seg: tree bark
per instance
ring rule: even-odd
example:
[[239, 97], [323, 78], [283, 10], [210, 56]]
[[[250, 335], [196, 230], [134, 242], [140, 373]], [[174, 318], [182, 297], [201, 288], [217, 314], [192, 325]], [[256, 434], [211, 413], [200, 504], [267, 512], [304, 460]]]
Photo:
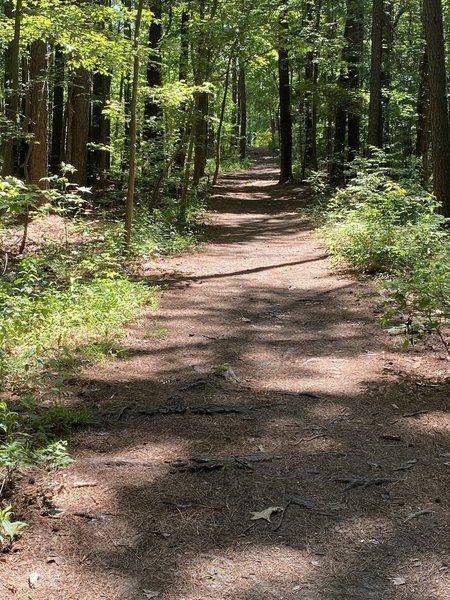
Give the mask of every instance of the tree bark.
[[139, 39], [143, 8], [144, 0], [139, 0], [136, 17], [134, 33], [133, 47], [134, 51], [133, 72], [130, 111], [129, 150], [129, 168], [126, 207], [125, 228], [124, 233], [125, 251], [128, 252], [130, 248], [132, 228], [132, 224], [134, 204], [134, 197], [136, 173], [136, 154], [137, 132], [137, 110], [139, 86], [139, 69], [140, 65], [139, 46]]
[[96, 177], [99, 177], [100, 181], [104, 181], [107, 170], [110, 168], [110, 151], [105, 148], [109, 147], [111, 135], [111, 122], [109, 116], [105, 115], [104, 111], [108, 104], [110, 98], [111, 78], [110, 74], [98, 73], [93, 74], [92, 113], [92, 117], [90, 137], [91, 141], [97, 146], [90, 154], [90, 173]]
[[227, 65], [223, 96], [222, 102], [217, 133], [216, 146], [215, 169], [213, 177], [212, 185], [216, 184], [218, 177], [220, 168], [221, 154], [221, 145], [222, 131], [225, 113], [227, 96], [228, 92], [229, 83], [230, 75], [230, 71], [233, 58], [231, 53]]
[[383, 127], [382, 104], [382, 53], [383, 31], [384, 0], [373, 0], [372, 13], [372, 35], [371, 58], [370, 83], [369, 121], [368, 130], [368, 138], [367, 142], [369, 146], [381, 148], [383, 144]]
[[19, 105], [19, 83], [20, 61], [20, 50], [19, 46], [21, 31], [22, 7], [22, 0], [17, 0], [15, 10], [14, 37], [7, 50], [5, 57], [5, 84], [9, 91], [7, 95], [5, 115], [12, 127], [12, 132], [6, 132], [5, 139], [2, 150], [3, 161], [2, 170], [2, 176], [10, 175], [14, 173], [14, 165], [15, 161], [14, 150], [14, 139], [18, 137], [14, 133], [17, 127], [17, 120]]
[[38, 186], [42, 189], [48, 189], [48, 181], [42, 180], [48, 176], [48, 53], [47, 43], [38, 39], [31, 44], [30, 78], [31, 82], [31, 109], [30, 132], [32, 136], [30, 143], [29, 154], [28, 173], [27, 182]]
[[441, 210], [445, 217], [450, 217], [450, 126], [448, 110], [443, 23], [442, 5], [441, 0], [424, 0], [424, 17], [425, 33], [428, 55], [431, 120], [432, 157], [433, 165], [433, 187], [436, 198], [442, 205]]
[[239, 153], [241, 159], [245, 159], [247, 152], [247, 100], [246, 77], [245, 69], [241, 59], [239, 66], [238, 80], [239, 126]]
[[65, 133], [64, 130], [64, 56], [59, 45], [54, 50], [54, 79], [53, 90], [52, 123], [51, 148], [50, 155], [50, 171], [57, 174], [59, 171], [63, 153]]
[[161, 0], [155, 0], [149, 5], [155, 19], [151, 22], [149, 29], [149, 48], [150, 52], [146, 76], [149, 95], [147, 97], [144, 104], [144, 116], [145, 124], [143, 134], [144, 140], [156, 140], [161, 138], [160, 125], [158, 122], [162, 115], [161, 105], [153, 100], [151, 89], [161, 86], [162, 82], [161, 65], [161, 56], [160, 47], [162, 36], [162, 4]]
[[86, 186], [88, 173], [88, 147], [90, 123], [90, 73], [83, 67], [78, 67], [69, 85], [69, 112], [70, 110], [69, 120], [70, 130], [68, 136], [68, 149], [67, 158], [69, 163], [75, 167], [77, 171], [71, 175], [71, 181], [82, 186]]
[[430, 102], [428, 76], [429, 78], [428, 55], [426, 44], [423, 51], [417, 106], [417, 118], [416, 147], [415, 151], [416, 157], [422, 161], [422, 179], [424, 184], [427, 184], [429, 177], [429, 160], [428, 162], [429, 146], [430, 114]]
[[292, 166], [292, 127], [291, 104], [291, 91], [289, 69], [289, 54], [286, 46], [288, 29], [288, 23], [282, 15], [279, 21], [279, 37], [278, 60], [279, 90], [280, 116], [280, 168], [279, 183], [285, 183], [293, 179]]

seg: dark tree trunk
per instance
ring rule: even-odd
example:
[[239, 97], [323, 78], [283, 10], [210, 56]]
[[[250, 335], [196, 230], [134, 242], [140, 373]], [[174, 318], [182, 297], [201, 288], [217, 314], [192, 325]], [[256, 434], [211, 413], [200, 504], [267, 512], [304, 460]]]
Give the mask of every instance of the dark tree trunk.
[[130, 110], [130, 125], [129, 132], [130, 136], [129, 143], [129, 167], [127, 191], [125, 225], [124, 232], [125, 252], [129, 251], [131, 240], [133, 215], [136, 172], [136, 154], [137, 132], [137, 114], [139, 83], [139, 69], [140, 65], [139, 46], [139, 39], [144, 0], [139, 0], [138, 4], [134, 30], [133, 49], [134, 53]]
[[422, 163], [422, 178], [425, 185], [428, 181], [429, 177], [429, 160], [428, 162], [429, 148], [430, 112], [430, 101], [428, 77], [429, 77], [428, 56], [427, 48], [425, 44], [423, 54], [417, 106], [417, 113], [418, 117], [417, 124], [416, 147], [415, 151], [417, 158], [421, 159]]
[[425, 33], [428, 55], [431, 120], [432, 157], [433, 165], [433, 187], [437, 200], [442, 203], [442, 212], [446, 217], [450, 217], [450, 125], [448, 111], [445, 58], [445, 51], [443, 27], [442, 5], [440, 0], [424, 0], [424, 15]]
[[[5, 131], [5, 137], [2, 149], [3, 164], [2, 167], [2, 176], [12, 175], [15, 171], [15, 163], [17, 163], [18, 145], [15, 141], [17, 138], [17, 119], [19, 107], [19, 83], [20, 61], [20, 50], [19, 46], [21, 31], [22, 5], [22, 0], [17, 0], [15, 10], [14, 38], [10, 43], [5, 53], [5, 87], [7, 90], [5, 108], [5, 115], [10, 124], [11, 131]], [[7, 2], [5, 8], [5, 13], [9, 16], [13, 15], [12, 2]]]
[[69, 118], [68, 149], [68, 162], [75, 167], [77, 171], [71, 176], [71, 180], [79, 185], [85, 186], [87, 184], [88, 168], [88, 147], [90, 123], [90, 73], [83, 67], [78, 67], [70, 83], [69, 98], [70, 99], [69, 108], [70, 113]]
[[31, 83], [31, 108], [30, 131], [33, 137], [30, 142], [27, 181], [44, 189], [48, 188], [48, 181], [41, 181], [48, 176], [48, 48], [46, 43], [40, 40], [36, 40], [31, 45], [30, 77]]
[[145, 124], [143, 134], [144, 140], [156, 140], [161, 138], [159, 121], [162, 115], [161, 105], [153, 100], [151, 89], [161, 86], [162, 82], [161, 67], [161, 56], [160, 47], [162, 35], [162, 0], [156, 0], [151, 3], [150, 7], [155, 19], [150, 25], [149, 32], [149, 48], [150, 52], [146, 75], [150, 96], [147, 96], [144, 106], [144, 112]]
[[395, 26], [394, 19], [394, 5], [393, 0], [385, 0], [385, 7], [383, 17], [383, 60], [381, 80], [382, 80], [382, 100], [383, 104], [382, 108], [383, 120], [383, 140], [384, 144], [388, 144], [391, 137], [391, 128], [389, 108], [391, 87], [392, 83], [392, 58], [394, 51], [394, 30]]
[[[201, 178], [205, 174], [206, 158], [207, 130], [208, 94], [202, 91], [197, 91], [195, 98], [195, 108], [193, 117], [194, 139], [194, 159], [193, 182], [197, 186]], [[196, 52], [194, 70], [194, 80], [196, 85], [200, 86], [205, 82], [208, 70], [207, 59], [209, 52], [205, 38], [205, 33], [202, 27], [197, 37], [196, 44]], [[201, 24], [205, 19], [205, 0], [200, 0], [199, 5], [199, 18]]]
[[[187, 82], [189, 61], [189, 40], [188, 36], [189, 24], [189, 14], [187, 11], [183, 11], [181, 16], [180, 33], [180, 48], [179, 71], [179, 82]], [[185, 150], [183, 141], [185, 137], [185, 131], [182, 125], [179, 131], [178, 147], [176, 154], [175, 162], [180, 172], [183, 168], [185, 159]], [[183, 112], [186, 112], [186, 106], [182, 107]]]
[[[364, 18], [364, 12], [360, 0], [349, 0], [348, 9], [347, 49], [346, 58], [348, 65], [347, 79], [349, 89], [356, 90], [360, 87], [360, 64], [362, 60], [364, 28], [363, 24]], [[348, 111], [348, 160], [352, 160], [360, 150], [360, 123], [361, 119], [358, 107], [353, 102]]]
[[206, 118], [208, 110], [208, 94], [205, 92], [198, 92], [196, 96], [196, 107], [194, 119], [195, 136], [194, 151], [195, 149], [194, 160], [194, 166], [193, 179], [194, 185], [198, 185], [201, 178], [205, 174], [206, 158], [206, 148], [207, 142], [208, 126]]
[[90, 138], [91, 142], [97, 146], [90, 154], [90, 172], [92, 176], [99, 177], [102, 182], [105, 177], [106, 172], [110, 167], [110, 151], [105, 148], [109, 147], [111, 134], [111, 124], [109, 116], [105, 115], [104, 111], [108, 104], [110, 98], [111, 80], [111, 75], [100, 73], [93, 74], [92, 109], [92, 116]]
[[279, 21], [279, 37], [278, 60], [279, 94], [280, 118], [280, 168], [279, 183], [285, 183], [293, 179], [292, 166], [292, 151], [293, 147], [292, 132], [291, 97], [290, 72], [289, 69], [289, 55], [287, 47], [288, 25], [285, 15], [281, 15]]
[[239, 135], [239, 122], [238, 99], [238, 86], [237, 63], [237, 59], [238, 58], [234, 57], [232, 62], [231, 73], [231, 78], [232, 82], [231, 87], [231, 102], [232, 106], [231, 111], [231, 131], [230, 146], [233, 151], [237, 148], [237, 142]]
[[179, 73], [179, 81], [187, 81], [188, 74], [189, 56], [189, 40], [188, 36], [189, 22], [189, 14], [187, 11], [183, 11], [181, 16], [180, 35], [180, 50]]
[[372, 35], [371, 58], [370, 85], [369, 120], [368, 131], [368, 139], [367, 141], [369, 146], [381, 148], [383, 144], [382, 94], [382, 53], [383, 31], [384, 0], [373, 0], [372, 15]]
[[238, 77], [239, 117], [239, 153], [241, 159], [245, 159], [247, 151], [247, 101], [246, 78], [245, 68], [240, 60]]
[[304, 106], [304, 116], [305, 144], [302, 165], [302, 179], [305, 179], [307, 167], [311, 165], [313, 153], [313, 126], [312, 103], [312, 91], [314, 71], [313, 64], [314, 53], [309, 51], [306, 55], [305, 73], [304, 77], [305, 83]]
[[[352, 160], [359, 151], [360, 147], [360, 116], [357, 109], [349, 98], [345, 98], [345, 101], [341, 101], [336, 111], [335, 126], [334, 155], [331, 174], [334, 181], [341, 185], [344, 181], [344, 167], [345, 159]], [[343, 51], [344, 69], [340, 76], [339, 83], [344, 91], [356, 90], [359, 86], [359, 64], [361, 60], [363, 36], [363, 12], [359, 0], [348, 0], [346, 22], [344, 36], [346, 44]], [[349, 151], [346, 157], [347, 146]], [[348, 145], [347, 140], [348, 131]]]
[[63, 159], [64, 137], [65, 139], [64, 130], [64, 56], [59, 46], [55, 47], [54, 62], [54, 75], [52, 117], [52, 130], [50, 160], [50, 171], [53, 173], [58, 173]]

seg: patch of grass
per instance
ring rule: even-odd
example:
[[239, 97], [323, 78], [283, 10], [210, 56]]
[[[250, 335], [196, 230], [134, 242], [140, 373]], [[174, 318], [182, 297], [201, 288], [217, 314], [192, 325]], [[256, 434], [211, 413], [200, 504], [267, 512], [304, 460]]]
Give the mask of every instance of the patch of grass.
[[[253, 161], [249, 158], [245, 158], [243, 159], [237, 156], [229, 156], [231, 157], [226, 157], [221, 160], [219, 173], [239, 172], [243, 172], [248, 170], [253, 165]], [[214, 173], [215, 165], [215, 161], [212, 159], [208, 159], [207, 166], [207, 170]]]
[[166, 327], [163, 327], [153, 330], [150, 329], [146, 331], [145, 336], [148, 339], [162, 339], [166, 338], [169, 334], [169, 329], [165, 328]]
[[51, 366], [54, 370], [58, 364], [67, 364], [68, 359], [81, 358], [86, 357], [97, 358], [100, 352], [104, 356], [105, 349], [112, 346], [111, 340], [118, 336], [123, 325], [135, 316], [143, 304], [154, 302], [155, 290], [140, 282], [134, 282], [120, 276], [112, 278], [96, 278], [86, 281], [79, 277], [72, 277], [67, 286], [47, 285], [45, 280], [37, 278], [32, 286], [28, 277], [25, 281], [19, 276], [11, 281], [0, 283], [0, 301], [3, 305], [3, 317], [0, 324], [0, 376], [7, 387], [14, 390], [26, 388], [28, 384], [34, 384], [37, 376]]

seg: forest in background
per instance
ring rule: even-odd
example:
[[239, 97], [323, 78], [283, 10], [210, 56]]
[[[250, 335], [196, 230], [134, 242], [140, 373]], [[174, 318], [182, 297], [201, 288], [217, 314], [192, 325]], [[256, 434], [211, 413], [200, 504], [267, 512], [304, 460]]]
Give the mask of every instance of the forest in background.
[[[64, 464], [68, 459], [63, 445], [55, 441], [68, 428], [91, 422], [88, 411], [61, 403], [62, 389], [72, 370], [85, 361], [120, 355], [120, 328], [147, 303], [154, 303], [155, 291], [137, 278], [139, 259], [193, 248], [209, 185], [216, 183], [220, 170], [237, 170], [249, 166], [249, 148], [260, 148], [280, 154], [279, 185], [298, 179], [308, 181], [316, 199], [313, 211], [331, 255], [359, 273], [380, 277], [384, 304], [382, 322], [394, 333], [405, 333], [407, 344], [434, 330], [450, 355], [447, 324], [450, 318], [449, 236], [445, 221], [450, 215], [450, 130], [447, 82], [450, 32], [448, 3], [437, 0], [192, 0], [174, 3], [169, 1], [5, 0], [0, 2], [0, 150], [1, 270], [0, 375], [7, 399], [21, 399], [22, 405], [0, 404], [0, 465], [3, 475], [0, 496], [8, 489], [18, 468], [44, 460]], [[41, 219], [60, 236], [41, 244], [28, 232]], [[42, 410], [42, 399], [51, 399], [51, 410]], [[0, 524], [9, 522], [9, 514], [0, 515]]]
[[111, 183], [128, 190], [128, 205], [133, 199], [135, 178], [140, 203], [151, 211], [168, 195], [176, 200], [180, 222], [184, 221], [190, 191], [200, 184], [209, 158], [211, 177], [224, 157], [246, 158], [248, 144], [281, 148], [281, 182], [290, 180], [294, 173], [302, 178], [325, 168], [336, 183], [343, 184], [345, 164], [359, 154], [367, 156], [371, 148], [381, 148], [391, 169], [416, 169], [427, 185], [433, 172], [435, 192], [448, 217], [448, 168], [450, 134], [448, 130], [444, 30], [441, 2], [434, 0], [376, 0], [320, 1], [300, 0], [274, 0], [264, 2], [203, 0], [175, 3], [162, 0], [151, 2], [77, 1], [1, 2], [2, 88], [2, 177], [14, 175], [44, 189], [52, 185], [47, 176], [59, 175], [62, 162], [73, 166], [70, 181], [84, 187], [106, 188]]

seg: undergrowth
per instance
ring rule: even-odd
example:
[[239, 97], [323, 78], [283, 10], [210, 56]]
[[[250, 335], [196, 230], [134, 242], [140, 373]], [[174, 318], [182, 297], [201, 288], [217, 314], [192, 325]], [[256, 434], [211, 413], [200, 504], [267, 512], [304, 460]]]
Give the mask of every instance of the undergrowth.
[[358, 159], [351, 167], [348, 184], [344, 188], [332, 191], [321, 174], [315, 174], [311, 182], [312, 188], [319, 200], [316, 214], [322, 222], [318, 233], [326, 242], [330, 255], [339, 263], [345, 265], [357, 273], [378, 276], [384, 307], [382, 322], [393, 333], [405, 332], [408, 343], [412, 343], [425, 332], [436, 330], [449, 353], [449, 346], [445, 336], [445, 328], [450, 322], [450, 233], [445, 227], [445, 220], [437, 211], [439, 207], [434, 198], [418, 186], [414, 177], [402, 180], [393, 180], [380, 164], [378, 155], [373, 161]]
[[[114, 209], [104, 216], [95, 204], [86, 202], [87, 188], [71, 188], [66, 176], [70, 166], [65, 165], [64, 176], [50, 179], [57, 187], [46, 194], [46, 204], [36, 201], [37, 190], [11, 178], [0, 189], [0, 205], [4, 230], [2, 238], [8, 250], [0, 264], [0, 391], [16, 399], [14, 406], [0, 401], [0, 548], [8, 546], [24, 527], [23, 522], [13, 520], [10, 499], [15, 482], [22, 473], [37, 466], [56, 468], [66, 466], [70, 461], [64, 437], [76, 427], [89, 425], [93, 422], [87, 409], [64, 406], [60, 403], [62, 386], [81, 364], [120, 354], [120, 341], [124, 325], [137, 316], [144, 305], [155, 306], [157, 288], [149, 286], [139, 278], [139, 261], [144, 258], [179, 252], [196, 248], [197, 222], [205, 209], [199, 193], [190, 203], [184, 227], [176, 226], [177, 205], [166, 198], [162, 207], [152, 211], [138, 205], [135, 211], [132, 242], [125, 257], [123, 247], [123, 219]], [[32, 208], [35, 220], [46, 217], [47, 213], [57, 213], [62, 219], [63, 225], [57, 243], [33, 244], [33, 251], [14, 255], [10, 241], [19, 233], [24, 245], [28, 229], [19, 224]], [[52, 398], [52, 403], [43, 408], [42, 398]]]

